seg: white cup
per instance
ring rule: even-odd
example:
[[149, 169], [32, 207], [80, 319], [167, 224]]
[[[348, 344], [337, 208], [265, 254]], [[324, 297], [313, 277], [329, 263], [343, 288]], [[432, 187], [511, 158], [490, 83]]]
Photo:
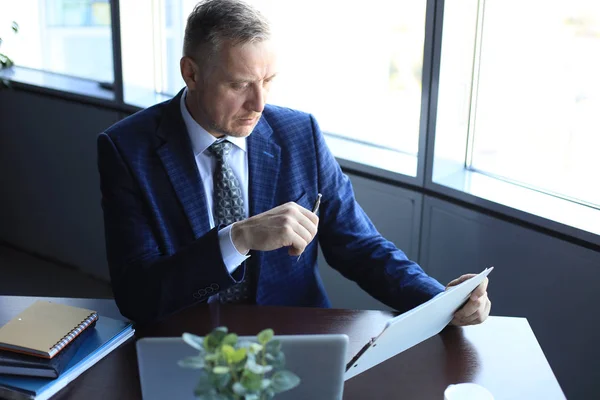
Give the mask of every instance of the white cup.
[[484, 387], [474, 383], [461, 383], [457, 384], [449, 385], [446, 389], [444, 393], [444, 400], [494, 400], [492, 394]]

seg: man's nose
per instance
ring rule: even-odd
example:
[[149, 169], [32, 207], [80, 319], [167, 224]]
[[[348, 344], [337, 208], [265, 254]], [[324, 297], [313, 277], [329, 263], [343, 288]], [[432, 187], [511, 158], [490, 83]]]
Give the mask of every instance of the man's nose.
[[254, 86], [251, 94], [247, 101], [247, 106], [250, 111], [253, 111], [258, 113], [262, 113], [266, 101], [265, 90], [259, 83], [258, 85], [252, 85]]

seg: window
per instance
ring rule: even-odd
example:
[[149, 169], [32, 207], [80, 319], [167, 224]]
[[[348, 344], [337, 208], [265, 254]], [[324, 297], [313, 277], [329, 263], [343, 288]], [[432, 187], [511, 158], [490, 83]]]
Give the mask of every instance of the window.
[[530, 0], [472, 0], [461, 2], [446, 2], [444, 19], [436, 141], [436, 156], [442, 155], [444, 159], [463, 163], [467, 169], [600, 209], [600, 158], [597, 154], [600, 144], [600, 63], [600, 4], [595, 0], [581, 0], [565, 2], [541, 2]]
[[[540, 2], [528, 1], [488, 1], [485, 7], [476, 108], [472, 164], [474, 169], [499, 176], [575, 200], [600, 207], [600, 161], [597, 152], [600, 147], [600, 44], [600, 4], [595, 0], [544, 3], [544, 13], [539, 12]], [[506, 23], [509, 19], [511, 28], [506, 30]]]
[[[374, 0], [367, 8], [357, 3], [338, 0], [310, 0], [298, 1], [250, 0], [270, 21], [279, 45], [280, 71], [268, 102], [298, 109], [315, 114], [323, 130], [334, 135], [416, 156], [418, 150], [421, 103], [421, 79], [425, 26], [426, 1]], [[152, 0], [152, 7], [140, 8], [134, 0], [121, 0], [121, 9], [125, 94], [126, 102], [136, 101], [145, 90], [174, 95], [183, 87], [179, 67], [185, 24], [188, 16], [197, 2], [193, 0]]]
[[597, 111], [600, 107], [600, 79], [595, 71], [600, 70], [600, 6], [594, 0], [580, 0], [568, 2], [548, 2], [504, 0], [445, 1], [444, 9], [438, 99], [436, 111], [435, 143], [431, 187], [462, 199], [532, 222], [555, 228], [556, 224], [541, 221], [538, 217], [580, 229], [581, 233], [566, 227], [560, 231], [589, 240], [587, 232], [600, 235], [600, 160], [595, 153], [600, 146], [600, 122]]
[[7, 51], [17, 66], [26, 67], [109, 83], [113, 83], [113, 65], [109, 0], [0, 0], [0, 8], [4, 12], [0, 19], [3, 25], [10, 24], [6, 21], [16, 21], [20, 28], [18, 34], [5, 43]]
[[[367, 4], [339, 0], [246, 0], [264, 13], [271, 22], [279, 56], [280, 70], [268, 102], [315, 114], [333, 152], [343, 166], [416, 186], [592, 242], [600, 235], [600, 137], [600, 1], [578, 0], [551, 2], [523, 0], [373, 0]], [[5, 41], [1, 47], [21, 68], [0, 71], [0, 78], [104, 100], [129, 111], [131, 106], [146, 107], [171, 98], [184, 86], [179, 69], [186, 20], [198, 0], [119, 0], [123, 97], [119, 86], [113, 91], [96, 82], [113, 83], [113, 67], [110, 0], [0, 0], [0, 35]], [[430, 108], [436, 123], [421, 127], [419, 122], [430, 119], [420, 111]], [[424, 53], [425, 30], [433, 33], [432, 47]], [[419, 154], [419, 145], [434, 144], [432, 154]], [[422, 99], [422, 69], [426, 69], [427, 91]], [[12, 20], [20, 24], [19, 34], [10, 33]], [[441, 40], [439, 80], [436, 75]], [[443, 23], [440, 36], [440, 14], [443, 7]]]

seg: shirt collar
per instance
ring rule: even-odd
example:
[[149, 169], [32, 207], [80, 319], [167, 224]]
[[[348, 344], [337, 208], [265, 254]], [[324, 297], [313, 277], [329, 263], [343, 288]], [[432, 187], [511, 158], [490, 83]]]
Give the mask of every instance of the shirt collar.
[[[215, 142], [219, 140], [209, 133], [193, 119], [187, 108], [185, 100], [187, 93], [187, 89], [186, 87], [182, 96], [181, 95], [180, 106], [182, 116], [192, 143], [192, 148], [195, 155], [198, 155], [202, 153]], [[227, 135], [225, 139], [232, 143], [246, 153], [246, 137], [235, 137]]]

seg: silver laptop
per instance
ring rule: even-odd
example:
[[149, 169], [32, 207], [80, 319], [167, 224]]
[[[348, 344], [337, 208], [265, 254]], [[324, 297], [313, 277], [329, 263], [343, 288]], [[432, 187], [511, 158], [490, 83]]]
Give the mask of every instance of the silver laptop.
[[[286, 360], [285, 369], [290, 370], [300, 377], [301, 384], [292, 390], [276, 395], [277, 400], [304, 400], [308, 399], [319, 400], [342, 399], [344, 381], [345, 361], [349, 337], [343, 334], [326, 334], [322, 335], [302, 335], [276, 336], [275, 338], [281, 341]], [[198, 380], [199, 370], [180, 368], [176, 362], [186, 357], [197, 355], [197, 351], [184, 342], [179, 336], [174, 338], [142, 338], [136, 342], [138, 363], [143, 400], [185, 399], [194, 400], [194, 389]], [[256, 337], [239, 337], [239, 339], [255, 341]]]

